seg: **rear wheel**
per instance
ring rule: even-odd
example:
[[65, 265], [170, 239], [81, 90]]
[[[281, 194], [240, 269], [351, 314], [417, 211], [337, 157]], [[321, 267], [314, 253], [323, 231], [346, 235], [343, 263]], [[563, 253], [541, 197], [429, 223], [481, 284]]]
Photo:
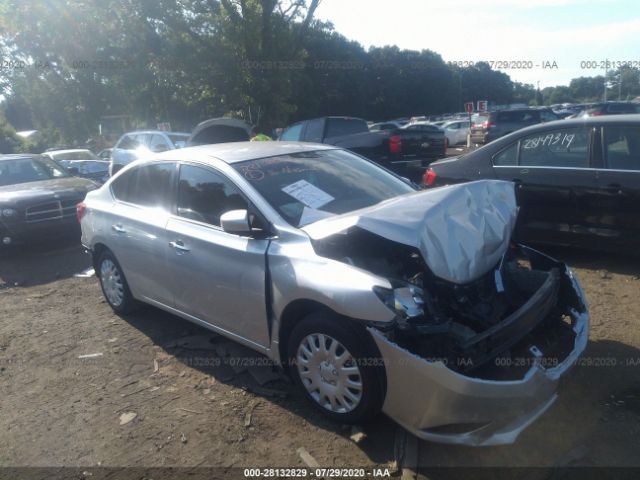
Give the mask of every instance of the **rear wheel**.
[[109, 251], [105, 251], [99, 255], [96, 272], [105, 298], [107, 302], [114, 311], [119, 314], [127, 314], [134, 310], [140, 304], [133, 298], [121, 268], [114, 255]]
[[369, 334], [364, 329], [352, 324], [350, 320], [328, 311], [319, 311], [306, 316], [292, 331], [288, 344], [289, 357], [292, 364], [291, 372], [295, 380], [315, 407], [336, 421], [347, 423], [356, 423], [364, 421], [376, 415], [381, 409], [384, 397], [384, 369], [378, 352]]

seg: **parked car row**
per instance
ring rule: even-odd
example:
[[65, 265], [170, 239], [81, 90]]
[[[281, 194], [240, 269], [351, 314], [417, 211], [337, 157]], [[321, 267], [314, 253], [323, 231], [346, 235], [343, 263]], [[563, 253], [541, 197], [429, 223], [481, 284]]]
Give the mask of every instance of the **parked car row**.
[[90, 179], [103, 184], [109, 177], [109, 161], [104, 160], [90, 151], [85, 149], [69, 149], [67, 150], [51, 150], [43, 153], [43, 156], [50, 158], [66, 169], [72, 175]]
[[323, 117], [315, 119], [298, 122], [286, 128], [280, 137], [281, 141], [297, 141], [328, 144], [344, 148], [359, 154], [398, 174], [408, 177], [419, 177], [423, 167], [427, 166], [432, 161], [446, 156], [446, 144], [443, 131], [436, 127], [420, 124], [408, 124], [401, 127], [391, 122], [379, 124], [371, 131], [365, 120], [351, 117]]

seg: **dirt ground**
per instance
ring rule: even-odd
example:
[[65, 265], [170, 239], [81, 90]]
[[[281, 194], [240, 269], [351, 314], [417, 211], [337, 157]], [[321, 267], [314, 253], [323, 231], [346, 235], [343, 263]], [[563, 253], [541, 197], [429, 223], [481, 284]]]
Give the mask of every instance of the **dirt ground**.
[[[312, 409], [303, 397], [281, 374], [262, 364], [261, 357], [184, 320], [152, 308], [125, 319], [114, 314], [103, 299], [96, 278], [73, 277], [90, 266], [90, 259], [75, 242], [64, 241], [45, 247], [37, 246], [0, 252], [0, 466], [120, 466], [165, 467], [169, 466], [258, 467], [304, 467], [299, 448], [303, 448], [322, 466], [386, 467], [394, 470], [401, 430], [385, 416], [364, 427], [365, 438], [355, 443], [350, 427], [334, 424]], [[449, 478], [447, 471], [435, 467], [541, 466], [545, 469], [521, 470], [521, 478], [549, 478], [549, 468], [561, 466], [640, 466], [640, 262], [620, 256], [558, 249], [549, 252], [573, 265], [589, 299], [592, 316], [590, 342], [585, 358], [563, 386], [559, 401], [511, 446], [478, 448], [457, 447], [412, 441], [418, 473], [433, 478]]]

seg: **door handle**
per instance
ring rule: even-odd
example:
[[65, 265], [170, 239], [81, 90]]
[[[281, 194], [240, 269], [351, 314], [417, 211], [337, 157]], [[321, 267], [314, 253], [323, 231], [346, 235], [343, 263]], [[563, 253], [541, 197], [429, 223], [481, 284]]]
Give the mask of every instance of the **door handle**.
[[116, 224], [112, 225], [112, 230], [118, 233], [125, 233], [126, 231], [122, 225], [120, 224]]
[[191, 250], [185, 246], [184, 245], [182, 241], [178, 240], [177, 241], [173, 241], [169, 242], [169, 245], [176, 250], [177, 253], [183, 253], [188, 252]]

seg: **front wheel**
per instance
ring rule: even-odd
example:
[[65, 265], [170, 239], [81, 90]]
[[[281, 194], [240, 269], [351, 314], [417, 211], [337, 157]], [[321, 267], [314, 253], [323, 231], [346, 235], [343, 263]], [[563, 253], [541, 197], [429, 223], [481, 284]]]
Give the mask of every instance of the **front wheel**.
[[348, 319], [327, 311], [318, 311], [309, 315], [296, 325], [289, 339], [288, 348], [294, 379], [315, 407], [333, 419], [343, 423], [358, 423], [369, 419], [376, 415], [381, 409], [384, 398], [384, 369], [375, 345], [368, 332]]

